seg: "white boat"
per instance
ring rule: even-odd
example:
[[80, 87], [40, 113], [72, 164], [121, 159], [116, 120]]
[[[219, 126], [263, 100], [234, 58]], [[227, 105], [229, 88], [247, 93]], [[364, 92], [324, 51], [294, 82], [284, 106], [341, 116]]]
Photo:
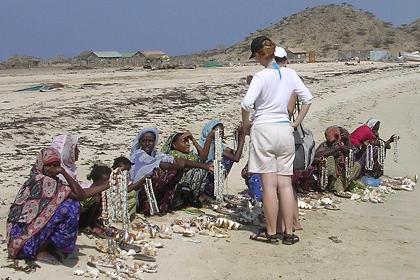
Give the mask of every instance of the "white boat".
[[420, 61], [420, 54], [417, 50], [416, 52], [400, 52], [400, 56], [402, 56], [405, 60], [410, 61]]

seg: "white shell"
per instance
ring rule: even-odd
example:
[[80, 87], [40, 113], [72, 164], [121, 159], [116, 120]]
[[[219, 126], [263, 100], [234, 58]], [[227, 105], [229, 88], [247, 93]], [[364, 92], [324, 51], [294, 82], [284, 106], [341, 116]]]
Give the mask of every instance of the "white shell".
[[99, 277], [99, 273], [100, 273], [98, 269], [93, 267], [87, 266], [86, 271], [86, 275], [84, 276], [88, 276], [95, 279]]
[[325, 197], [321, 199], [321, 204], [325, 205], [329, 205], [333, 203], [333, 202], [330, 198], [326, 197]]
[[301, 200], [298, 200], [298, 208], [303, 209], [312, 209], [312, 206], [309, 204]]
[[74, 270], [73, 273], [74, 275], [79, 276], [83, 276], [85, 272], [86, 271], [80, 270]]

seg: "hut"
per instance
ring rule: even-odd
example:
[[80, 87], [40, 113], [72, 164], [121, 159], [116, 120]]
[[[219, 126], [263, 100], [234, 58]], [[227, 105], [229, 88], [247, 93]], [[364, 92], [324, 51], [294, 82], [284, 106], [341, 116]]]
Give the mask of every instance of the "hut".
[[297, 48], [289, 48], [287, 50], [286, 49], [288, 61], [291, 63], [306, 63], [307, 61], [307, 51]]
[[165, 68], [166, 65], [169, 65], [170, 59], [168, 55], [161, 51], [139, 51], [132, 57], [137, 61], [142, 64], [144, 68], [151, 69], [158, 69]]
[[17, 55], [9, 58], [5, 63], [5, 68], [30, 68], [37, 67], [40, 65], [41, 59], [31, 56], [21, 56]]
[[120, 64], [122, 59], [122, 56], [120, 52], [114, 51], [92, 51], [91, 53], [86, 56], [85, 61], [86, 61], [88, 65], [99, 66], [116, 66]]

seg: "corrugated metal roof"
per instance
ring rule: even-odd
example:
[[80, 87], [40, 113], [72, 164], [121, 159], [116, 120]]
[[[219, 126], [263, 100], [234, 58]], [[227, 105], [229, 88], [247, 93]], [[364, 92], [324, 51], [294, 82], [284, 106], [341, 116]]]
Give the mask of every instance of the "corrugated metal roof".
[[140, 51], [141, 54], [146, 57], [159, 57], [166, 56], [166, 54], [164, 52], [160, 51]]
[[114, 51], [93, 51], [93, 54], [99, 58], [121, 58], [122, 56], [120, 52]]
[[130, 58], [134, 56], [134, 55], [138, 53], [138, 51], [134, 51], [136, 52], [120, 52], [122, 56], [122, 58]]

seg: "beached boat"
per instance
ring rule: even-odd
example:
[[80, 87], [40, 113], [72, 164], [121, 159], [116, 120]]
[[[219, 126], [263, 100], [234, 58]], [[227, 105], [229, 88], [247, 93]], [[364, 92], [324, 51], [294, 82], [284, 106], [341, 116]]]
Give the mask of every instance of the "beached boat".
[[416, 52], [400, 52], [400, 56], [402, 56], [405, 60], [410, 61], [420, 61], [420, 54], [417, 50]]

